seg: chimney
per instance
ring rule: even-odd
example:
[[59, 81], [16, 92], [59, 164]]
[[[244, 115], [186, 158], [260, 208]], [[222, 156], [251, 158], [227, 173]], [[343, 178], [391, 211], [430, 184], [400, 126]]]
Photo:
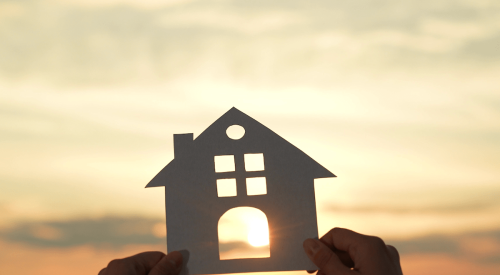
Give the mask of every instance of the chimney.
[[189, 133], [187, 134], [174, 134], [174, 158], [181, 158], [185, 156], [189, 151], [191, 148], [193, 140], [193, 133]]

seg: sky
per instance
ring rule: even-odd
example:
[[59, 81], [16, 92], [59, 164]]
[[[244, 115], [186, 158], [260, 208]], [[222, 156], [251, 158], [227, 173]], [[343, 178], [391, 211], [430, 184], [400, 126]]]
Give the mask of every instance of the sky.
[[[46, 259], [26, 268], [36, 268], [39, 274], [64, 274], [73, 264], [84, 265], [95, 273], [112, 258], [128, 256], [148, 248], [166, 251], [164, 225], [164, 195], [161, 188], [143, 188], [173, 157], [173, 133], [194, 133], [195, 137], [233, 106], [261, 122], [333, 172], [338, 178], [315, 180], [319, 235], [334, 227], [345, 227], [366, 234], [380, 236], [401, 250], [404, 274], [497, 274], [500, 270], [500, 169], [500, 2], [492, 0], [336, 1], [121, 0], [90, 1], [76, 0], [1, 0], [0, 5], [0, 217], [0, 244], [14, 252], [0, 257], [0, 273], [18, 274], [13, 263], [31, 255], [45, 255]], [[56, 259], [67, 257], [64, 263]]]

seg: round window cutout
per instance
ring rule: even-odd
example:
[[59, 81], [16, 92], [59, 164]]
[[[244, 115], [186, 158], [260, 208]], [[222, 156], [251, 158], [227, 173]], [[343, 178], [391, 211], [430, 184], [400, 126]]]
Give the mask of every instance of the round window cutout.
[[235, 140], [241, 139], [244, 135], [245, 134], [245, 130], [242, 126], [238, 125], [233, 125], [229, 127], [228, 127], [226, 131], [227, 136], [232, 139]]

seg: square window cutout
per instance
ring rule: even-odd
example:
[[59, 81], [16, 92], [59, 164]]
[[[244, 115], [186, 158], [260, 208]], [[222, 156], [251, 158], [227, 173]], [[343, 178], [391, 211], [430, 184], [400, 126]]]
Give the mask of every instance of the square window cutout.
[[218, 197], [228, 197], [237, 196], [236, 181], [235, 177], [230, 179], [217, 179], [217, 189]]
[[251, 196], [254, 195], [263, 195], [267, 194], [266, 178], [264, 177], [256, 177], [254, 178], [246, 178], [247, 195]]
[[221, 156], [214, 156], [215, 170], [215, 172], [219, 173], [222, 172], [231, 172], [235, 171], [234, 155], [223, 155]]
[[263, 171], [264, 169], [264, 158], [262, 153], [259, 153], [255, 154], [244, 154], [245, 170], [248, 171]]

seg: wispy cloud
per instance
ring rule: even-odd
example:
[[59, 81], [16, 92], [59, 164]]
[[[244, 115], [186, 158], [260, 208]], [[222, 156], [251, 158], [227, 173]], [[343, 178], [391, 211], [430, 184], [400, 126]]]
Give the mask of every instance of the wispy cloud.
[[[0, 241], [21, 244], [37, 247], [76, 247], [86, 245], [90, 245], [97, 248], [122, 248], [129, 245], [160, 245], [165, 242], [164, 235], [158, 233], [160, 227], [164, 227], [164, 221], [145, 217], [115, 217], [110, 216], [97, 219], [77, 219], [62, 221], [53, 221], [21, 223], [15, 226], [0, 231]], [[403, 239], [387, 239], [386, 243], [394, 245], [401, 254], [446, 254], [459, 257], [466, 256], [478, 261], [500, 263], [500, 230], [467, 232], [459, 234], [436, 234], [420, 236]], [[245, 242], [239, 241], [221, 243], [220, 248], [222, 253], [228, 253], [248, 249], [255, 249]]]
[[405, 214], [431, 214], [444, 215], [455, 214], [459, 215], [472, 212], [482, 211], [494, 209], [500, 205], [498, 203], [486, 202], [474, 202], [472, 203], [464, 203], [452, 205], [441, 205], [409, 206], [403, 207], [399, 205], [389, 206], [378, 205], [355, 206], [353, 207], [337, 205], [331, 205], [325, 209], [335, 213], [343, 212], [346, 213], [381, 213], [402, 215]]
[[98, 219], [76, 219], [64, 221], [34, 222], [22, 223], [7, 229], [0, 230], [0, 238], [5, 241], [44, 247], [71, 247], [85, 245], [91, 245], [97, 247], [112, 247], [119, 248], [128, 245], [153, 245], [160, 244], [165, 242], [164, 236], [158, 235], [158, 225], [166, 225], [160, 220], [141, 217], [106, 217]]
[[458, 235], [431, 235], [402, 240], [387, 240], [387, 243], [395, 246], [401, 254], [446, 254], [466, 260], [485, 264], [500, 263], [500, 230], [494, 230], [490, 231], [465, 233]]
[[[0, 271], [5, 272], [13, 270], [20, 270], [27, 271], [36, 270], [41, 274], [54, 274], [54, 270], [58, 270], [59, 274], [64, 274], [76, 264], [83, 265], [96, 272], [107, 264], [112, 259], [125, 257], [148, 250], [164, 250], [164, 238], [155, 233], [155, 228], [159, 223], [164, 227], [164, 222], [157, 219], [141, 217], [106, 217], [99, 219], [76, 219], [64, 221], [55, 221], [23, 223], [0, 232], [0, 242], [7, 251], [1, 250], [2, 259], [10, 259], [8, 263], [0, 265]], [[468, 272], [482, 270], [490, 272], [485, 274], [497, 274], [500, 262], [500, 230], [494, 230], [470, 232], [458, 234], [434, 234], [402, 239], [385, 238], [386, 243], [396, 246], [402, 257], [402, 263], [405, 274], [420, 274], [427, 268], [432, 268], [432, 272], [426, 274], [469, 274], [467, 273], [457, 273], [454, 268], [447, 269], [459, 265]], [[234, 255], [249, 248], [248, 244], [244, 242], [229, 242], [220, 244], [221, 253]], [[36, 258], [30, 266], [16, 266], [28, 257]], [[437, 273], [433, 273], [436, 267], [445, 268]]]
[[[455, 72], [465, 65], [474, 65], [479, 71], [483, 65], [495, 67], [500, 56], [498, 48], [493, 46], [500, 37], [499, 8], [495, 2], [481, 0], [481, 5], [471, 3], [476, 1], [441, 1], [437, 6], [432, 0], [399, 2], [389, 0], [372, 1], [369, 5], [356, 1], [311, 1], [306, 5], [299, 1], [274, 1], [270, 3], [259, 1], [249, 4], [242, 1], [138, 1], [118, 0], [96, 1], [52, 1], [30, 0], [19, 2], [2, 2], [2, 10], [8, 10], [0, 19], [0, 57], [0, 77], [4, 79], [43, 79], [54, 84], [71, 85], [113, 85], [143, 80], [159, 82], [195, 76], [209, 76], [223, 79], [232, 78], [244, 81], [257, 81], [282, 86], [290, 81], [328, 85], [355, 71], [365, 73], [382, 68], [391, 71], [413, 71], [417, 68], [444, 68]], [[154, 7], [147, 10], [139, 7]]]

